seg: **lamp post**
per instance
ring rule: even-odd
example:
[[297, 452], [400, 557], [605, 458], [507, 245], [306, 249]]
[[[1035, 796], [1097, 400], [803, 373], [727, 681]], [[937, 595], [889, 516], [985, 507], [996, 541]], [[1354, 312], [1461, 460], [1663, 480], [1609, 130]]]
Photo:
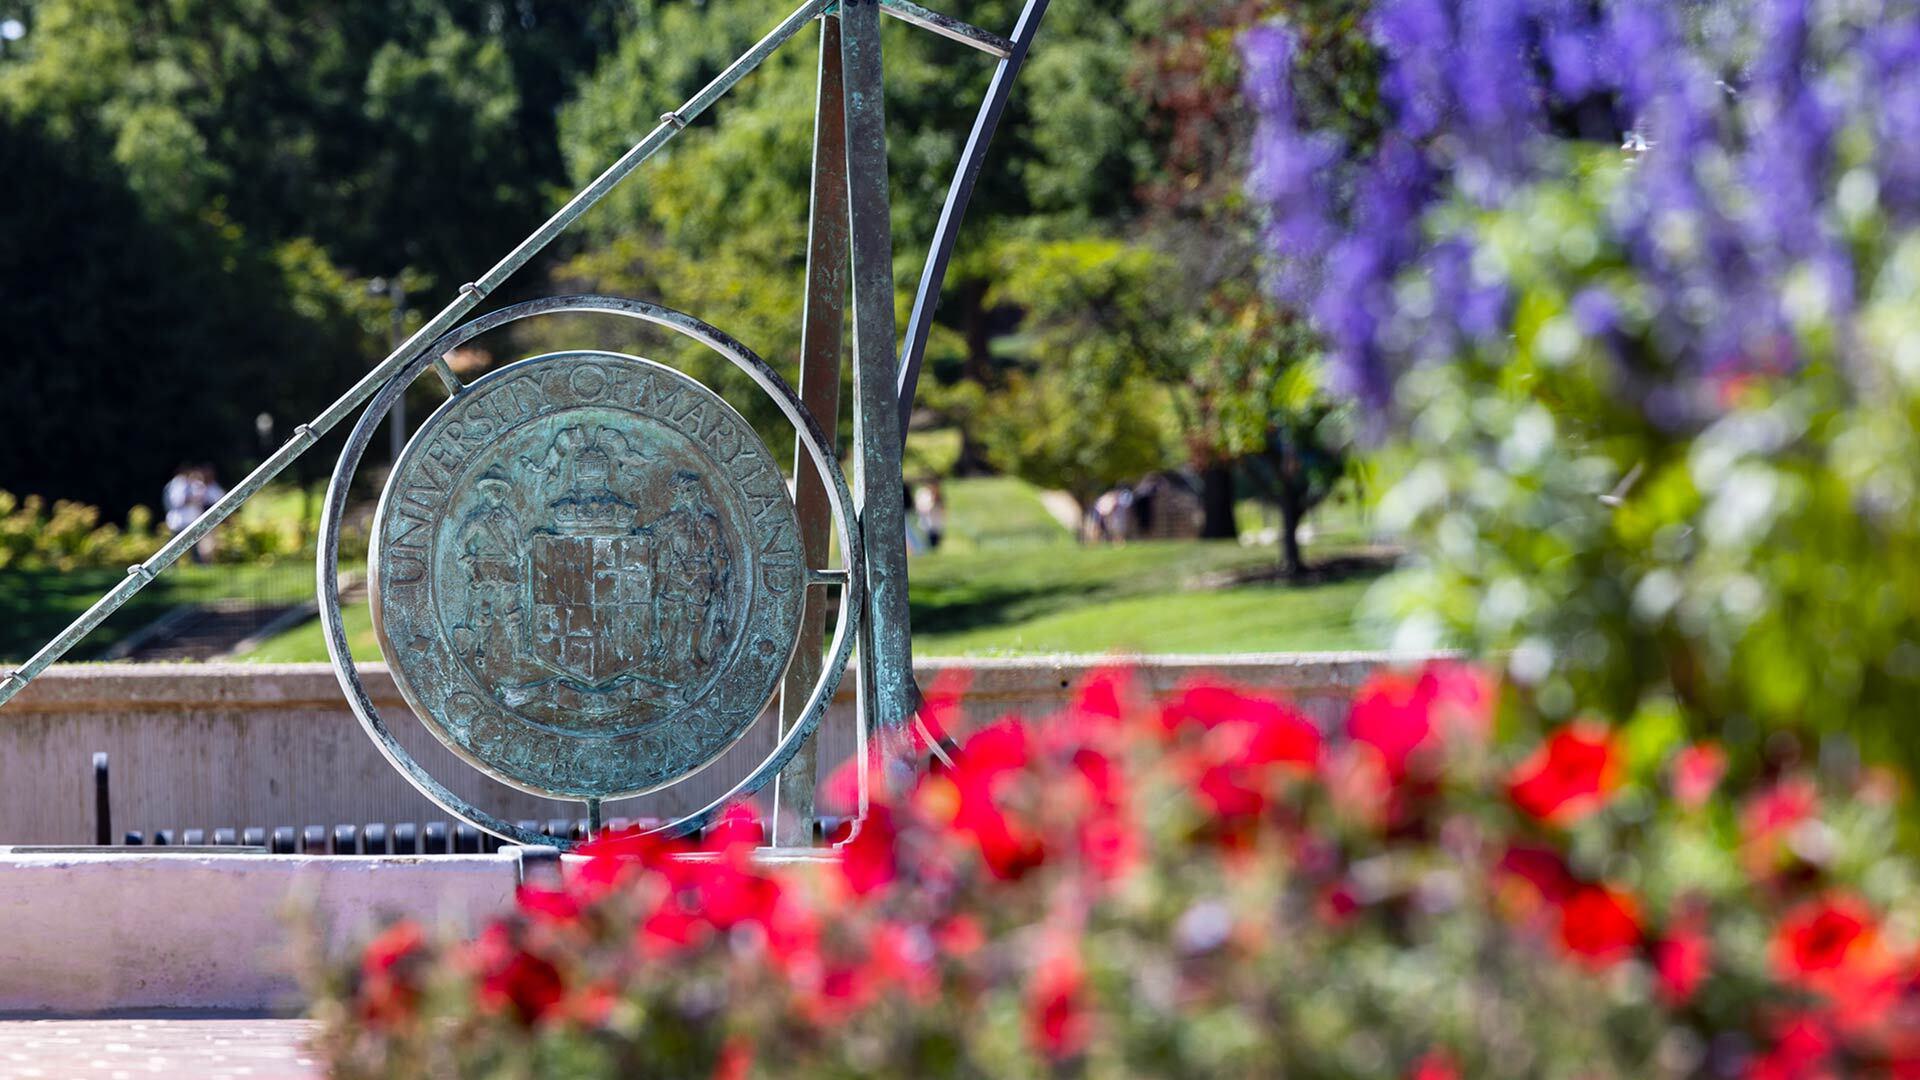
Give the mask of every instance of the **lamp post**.
[[[384, 295], [391, 300], [390, 350], [397, 351], [405, 338], [406, 288], [398, 275], [390, 279], [377, 277], [368, 282], [368, 292], [372, 295]], [[395, 398], [389, 425], [390, 461], [398, 461], [406, 441], [407, 428], [405, 395]]]

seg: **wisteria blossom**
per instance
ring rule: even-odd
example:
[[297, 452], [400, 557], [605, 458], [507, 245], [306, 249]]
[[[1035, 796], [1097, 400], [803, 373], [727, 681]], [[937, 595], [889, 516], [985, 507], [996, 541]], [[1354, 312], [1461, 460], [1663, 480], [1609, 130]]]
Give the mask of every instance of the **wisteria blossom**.
[[[1883, 228], [1906, 229], [1920, 221], [1920, 21], [1912, 4], [1793, 0], [1708, 5], [1626, 0], [1598, 5], [1559, 0], [1385, 0], [1372, 10], [1368, 31], [1379, 49], [1384, 129], [1363, 154], [1344, 144], [1321, 119], [1303, 115], [1291, 89], [1297, 39], [1283, 20], [1255, 29], [1243, 41], [1247, 98], [1259, 116], [1249, 190], [1267, 210], [1273, 287], [1281, 299], [1309, 313], [1324, 335], [1343, 387], [1377, 409], [1387, 408], [1396, 376], [1423, 362], [1501, 350], [1512, 329], [1511, 282], [1475, 236], [1473, 212], [1506, 204], [1531, 184], [1578, 175], [1598, 153], [1616, 158], [1625, 176], [1611, 193], [1610, 220], [1591, 257], [1619, 260], [1633, 295], [1582, 296], [1580, 331], [1599, 340], [1628, 329], [1633, 344], [1614, 342], [1624, 386], [1651, 417], [1682, 428], [1712, 415], [1719, 380], [1742, 373], [1790, 371], [1822, 347], [1844, 366], [1850, 346], [1846, 315], [1859, 291], [1849, 225], [1872, 213]], [[1797, 338], [1793, 325], [1811, 307], [1837, 318], [1839, 333], [1816, 346]]]

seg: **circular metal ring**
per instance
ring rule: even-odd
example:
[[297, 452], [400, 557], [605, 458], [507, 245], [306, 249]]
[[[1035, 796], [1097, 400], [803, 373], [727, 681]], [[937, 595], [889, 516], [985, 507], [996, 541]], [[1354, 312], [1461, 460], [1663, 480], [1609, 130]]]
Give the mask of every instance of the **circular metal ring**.
[[[457, 818], [516, 843], [571, 849], [573, 841], [532, 832], [476, 807], [430, 775], [396, 739], [367, 692], [349, 648], [341, 618], [338, 581], [338, 547], [348, 490], [368, 444], [396, 401], [439, 357], [488, 331], [532, 316], [565, 313], [608, 313], [651, 323], [705, 345], [748, 375], [780, 407], [822, 479], [843, 554], [842, 599], [828, 658], [798, 720], [750, 774], [703, 808], [653, 829], [656, 834], [682, 834], [704, 827], [734, 802], [761, 789], [781, 771], [818, 727], [837, 690], [854, 647], [863, 588], [861, 539], [855, 524], [852, 496], [828, 439], [783, 378], [745, 345], [690, 315], [643, 301], [609, 296], [581, 295], [534, 300], [504, 308], [449, 331], [388, 380], [370, 401], [349, 436], [330, 480], [318, 535], [317, 580], [320, 619], [332, 666], [354, 714], [387, 760], [427, 798]], [[864, 729], [857, 731], [857, 754], [865, 760]], [[866, 778], [862, 774], [859, 797], [862, 812], [867, 801]]]

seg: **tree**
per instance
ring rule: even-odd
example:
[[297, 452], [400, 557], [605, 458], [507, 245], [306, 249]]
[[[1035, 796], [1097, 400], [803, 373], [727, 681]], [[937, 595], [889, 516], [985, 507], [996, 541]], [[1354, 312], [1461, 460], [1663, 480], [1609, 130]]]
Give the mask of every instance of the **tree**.
[[1064, 490], [1077, 502], [1084, 517], [1100, 492], [1167, 466], [1168, 457], [1159, 436], [1164, 426], [1164, 405], [1157, 386], [1133, 377], [1091, 394], [1068, 373], [1045, 371], [1032, 375], [1016, 373], [1008, 377], [1005, 391], [990, 398], [975, 419], [989, 460], [997, 467], [1044, 489]]
[[262, 411], [278, 419], [283, 437], [359, 371], [367, 346], [359, 313], [338, 307], [337, 273], [316, 249], [298, 247], [259, 253], [211, 224], [187, 230], [148, 217], [138, 196], [85, 140], [58, 140], [36, 122], [0, 117], [0, 171], [12, 185], [0, 211], [0, 293], [10, 300], [7, 362], [0, 364], [0, 473], [12, 490], [70, 498], [118, 511], [155, 500], [169, 472], [180, 462], [214, 461], [228, 477], [259, 456], [253, 420]]
[[[586, 222], [592, 242], [560, 275], [569, 285], [642, 295], [688, 310], [735, 334], [775, 363], [791, 364], [796, 355], [803, 282], [817, 38], [804, 32], [751, 75]], [[1128, 58], [1127, 28], [1096, 0], [1061, 0], [1050, 9], [1041, 39], [997, 135], [950, 269], [922, 385], [922, 402], [942, 411], [978, 398], [958, 385], [998, 390], [1008, 366], [993, 343], [1018, 323], [1018, 306], [990, 290], [1003, 240], [1057, 224], [1054, 233], [1080, 231], [1128, 213], [1137, 179], [1151, 162], [1139, 134], [1141, 106], [1128, 94], [1118, 93]], [[561, 116], [561, 141], [576, 182], [593, 175], [769, 28], [773, 16], [758, 0], [714, 0], [698, 5], [653, 0], [636, 5], [627, 35]], [[903, 303], [917, 279], [943, 196], [992, 68], [976, 52], [890, 20], [883, 25], [896, 268]], [[970, 4], [965, 17], [979, 25], [1010, 30], [1020, 6], [1012, 0]], [[963, 424], [963, 462], [983, 460], [972, 431]]]
[[267, 248], [303, 236], [317, 240], [333, 261], [367, 277], [411, 266], [442, 288], [474, 277], [540, 221], [549, 208], [552, 186], [562, 180], [552, 115], [578, 75], [611, 40], [621, 6], [612, 1], [520, 0], [457, 5], [438, 0], [386, 0], [342, 5], [309, 0], [39, 0], [23, 58], [0, 69], [0, 108], [42, 117], [54, 138], [98, 138], [149, 210], [187, 219], [212, 209]]
[[[0, 62], [0, 118], [8, 127], [9, 245], [0, 257], [9, 302], [34, 316], [6, 365], [13, 407], [33, 410], [0, 435], [9, 484], [99, 503], [116, 513], [152, 495], [181, 459], [213, 459], [229, 477], [261, 456], [254, 417], [269, 413], [283, 438], [386, 351], [385, 303], [367, 297], [367, 278], [403, 274], [416, 285], [443, 288], [477, 275], [544, 217], [562, 176], [552, 117], [577, 77], [613, 39], [622, 6], [612, 0], [500, 0], [459, 6], [439, 0], [388, 0], [339, 6], [307, 0], [36, 0], [28, 10], [29, 31]], [[48, 417], [101, 433], [74, 453], [46, 456]], [[304, 457], [295, 472], [311, 477], [324, 461], [324, 449]]]
[[[1258, 286], [1269, 264], [1260, 239], [1260, 210], [1243, 195], [1252, 118], [1241, 96], [1240, 34], [1281, 10], [1271, 0], [1136, 2], [1129, 11], [1140, 36], [1132, 67], [1131, 84], [1150, 107], [1148, 133], [1158, 151], [1158, 167], [1140, 190], [1147, 240], [1167, 256], [1168, 303], [1192, 313], [1192, 347], [1153, 354], [1156, 377], [1190, 401], [1182, 417], [1190, 461], [1201, 475], [1205, 537], [1234, 537], [1235, 470], [1250, 463], [1282, 514], [1282, 568], [1290, 577], [1301, 573], [1298, 526], [1344, 473], [1348, 448], [1338, 410], [1318, 389], [1317, 348], [1296, 314], [1277, 304]], [[1314, 100], [1365, 101], [1371, 85], [1356, 23], [1364, 5], [1345, 0], [1312, 0], [1286, 7], [1289, 18], [1338, 43], [1315, 54], [1340, 61], [1312, 69]]]

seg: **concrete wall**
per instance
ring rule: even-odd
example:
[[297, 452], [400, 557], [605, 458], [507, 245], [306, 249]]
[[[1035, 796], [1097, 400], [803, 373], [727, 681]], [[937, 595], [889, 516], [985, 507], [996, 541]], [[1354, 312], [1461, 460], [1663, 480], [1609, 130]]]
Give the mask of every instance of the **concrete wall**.
[[[448, 816], [420, 796], [380, 755], [351, 714], [328, 665], [98, 665], [57, 665], [0, 712], [0, 844], [82, 844], [94, 839], [92, 753], [111, 755], [113, 835], [130, 830], [296, 826], [442, 820]], [[1249, 685], [1285, 690], [1323, 721], [1335, 717], [1367, 674], [1390, 659], [1368, 653], [1149, 657], [1134, 662], [1146, 686], [1163, 691], [1206, 671]], [[965, 668], [973, 675], [964, 708], [969, 720], [991, 719], [1012, 712], [1039, 717], [1057, 708], [1086, 671], [1111, 661], [1102, 657], [922, 661], [916, 668], [924, 685], [948, 668]], [[582, 805], [539, 799], [492, 781], [461, 762], [413, 720], [383, 668], [367, 669], [368, 689], [407, 749], [451, 789], [508, 820], [581, 817]], [[708, 770], [664, 792], [607, 805], [607, 816], [669, 816], [702, 806], [745, 774], [772, 746], [771, 724], [762, 722]], [[823, 774], [853, 750], [851, 685], [840, 695], [821, 735]]]
[[0, 1015], [166, 1009], [255, 1011], [299, 1006], [295, 943], [300, 940], [296, 911], [324, 934], [328, 956], [367, 939], [389, 918], [406, 917], [466, 935], [509, 906], [523, 874], [517, 848], [490, 855], [414, 857], [314, 857], [247, 854], [16, 852], [0, 847], [0, 918], [9, 929], [0, 970]]

